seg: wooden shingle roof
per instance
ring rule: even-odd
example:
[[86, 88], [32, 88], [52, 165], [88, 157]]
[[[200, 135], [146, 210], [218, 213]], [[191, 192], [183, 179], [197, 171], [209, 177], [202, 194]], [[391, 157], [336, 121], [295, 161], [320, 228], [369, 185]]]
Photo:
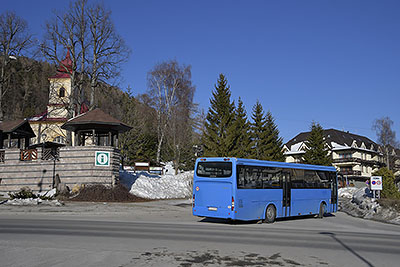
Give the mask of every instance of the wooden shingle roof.
[[133, 128], [132, 127], [122, 122], [106, 113], [97, 107], [96, 109], [87, 112], [79, 115], [67, 121], [61, 128], [72, 131], [84, 130], [88, 130], [93, 129], [103, 131], [117, 131], [120, 133], [128, 131]]
[[4, 134], [12, 134], [12, 138], [25, 137], [35, 137], [35, 135], [28, 121], [24, 119], [20, 119], [18, 120], [8, 121], [4, 121], [0, 122], [0, 131]]

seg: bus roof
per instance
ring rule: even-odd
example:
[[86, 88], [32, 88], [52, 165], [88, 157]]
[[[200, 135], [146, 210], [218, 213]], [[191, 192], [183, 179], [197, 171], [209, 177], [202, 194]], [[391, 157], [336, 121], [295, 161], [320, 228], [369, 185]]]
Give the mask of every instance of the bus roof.
[[228, 157], [203, 157], [198, 159], [197, 158], [196, 163], [202, 161], [235, 161], [237, 165], [238, 164], [245, 164], [262, 166], [275, 167], [283, 168], [298, 169], [314, 170], [327, 171], [331, 171], [335, 172], [336, 168], [332, 166], [313, 165], [307, 164], [292, 163], [280, 162], [260, 160], [251, 159], [247, 159]]

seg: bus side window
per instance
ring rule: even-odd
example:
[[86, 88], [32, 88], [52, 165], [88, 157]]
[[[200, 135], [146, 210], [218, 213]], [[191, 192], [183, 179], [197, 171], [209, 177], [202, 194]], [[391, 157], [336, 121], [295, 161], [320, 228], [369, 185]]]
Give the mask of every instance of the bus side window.
[[305, 188], [304, 181], [304, 170], [300, 169], [293, 169], [291, 170], [292, 172], [291, 187], [294, 188]]
[[240, 188], [244, 188], [245, 184], [245, 168], [242, 166], [238, 166], [237, 177], [237, 187]]
[[317, 171], [317, 174], [320, 180], [320, 188], [324, 188], [328, 189], [331, 188], [331, 184], [332, 182], [330, 178], [330, 176], [328, 172], [321, 171]]

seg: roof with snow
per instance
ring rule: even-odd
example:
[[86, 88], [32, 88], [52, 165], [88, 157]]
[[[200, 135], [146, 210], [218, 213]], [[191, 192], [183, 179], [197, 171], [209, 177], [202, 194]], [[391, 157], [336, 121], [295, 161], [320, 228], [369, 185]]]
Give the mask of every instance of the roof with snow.
[[[329, 146], [333, 149], [347, 149], [355, 146], [358, 148], [363, 148], [369, 150], [378, 151], [379, 145], [374, 142], [366, 137], [334, 129], [328, 129], [324, 130], [324, 134], [325, 140]], [[297, 151], [300, 146], [301, 148], [301, 143], [303, 143], [308, 139], [310, 132], [302, 132], [287, 142], [285, 145], [290, 151]]]
[[61, 128], [71, 131], [88, 130], [94, 129], [97, 131], [106, 131], [104, 132], [113, 131], [117, 131], [121, 133], [128, 131], [132, 129], [132, 127], [122, 122], [106, 113], [97, 107], [96, 109], [87, 112], [79, 115], [67, 121]]

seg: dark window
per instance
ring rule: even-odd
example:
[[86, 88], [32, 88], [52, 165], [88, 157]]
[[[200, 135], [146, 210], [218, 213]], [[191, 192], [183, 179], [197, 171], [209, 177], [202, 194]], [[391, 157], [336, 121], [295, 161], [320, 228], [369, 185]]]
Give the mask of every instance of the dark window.
[[331, 172], [317, 171], [317, 174], [320, 180], [320, 188], [331, 188], [331, 185], [333, 181], [332, 178], [334, 177], [336, 180], [336, 176], [334, 172]]
[[65, 97], [65, 88], [63, 87], [61, 87], [59, 91], [59, 97]]
[[266, 167], [254, 166], [238, 166], [237, 173], [237, 185], [238, 189], [261, 189], [282, 188], [282, 170], [279, 168]]
[[304, 174], [304, 170], [300, 169], [292, 169], [291, 172], [291, 188], [305, 188]]
[[294, 188], [330, 188], [332, 180], [331, 176], [331, 172], [308, 170], [293, 169], [292, 172], [291, 183], [291, 187]]
[[230, 162], [199, 162], [197, 166], [196, 174], [200, 177], [208, 177], [217, 178], [230, 177], [232, 174], [232, 163]]

